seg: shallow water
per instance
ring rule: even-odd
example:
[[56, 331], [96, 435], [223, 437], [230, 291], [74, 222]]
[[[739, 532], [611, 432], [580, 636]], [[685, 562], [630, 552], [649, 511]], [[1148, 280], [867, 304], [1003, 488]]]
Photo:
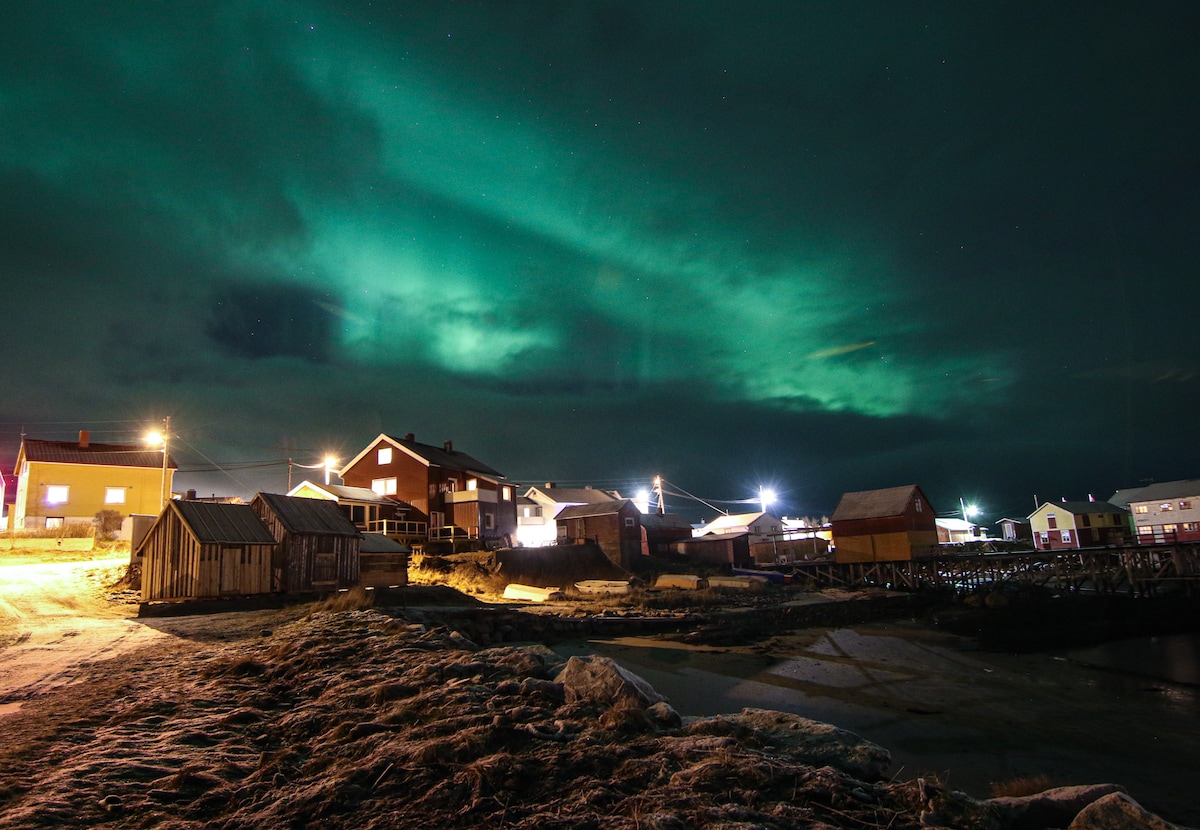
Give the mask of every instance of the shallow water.
[[[800, 631], [746, 649], [693, 647], [651, 637], [577, 643], [557, 649], [564, 654], [592, 652], [608, 656], [647, 680], [684, 715], [714, 715], [754, 707], [787, 711], [843, 727], [892, 751], [892, 774], [902, 779], [932, 773], [976, 797], [992, 796], [991, 784], [1034, 775], [1046, 775], [1054, 785], [1113, 782], [1123, 784], [1141, 804], [1175, 822], [1200, 825], [1200, 811], [1193, 796], [1195, 771], [1200, 768], [1200, 688], [1169, 679], [1187, 677], [1189, 643], [1158, 637], [1152, 649], [1143, 641], [1061, 654], [993, 654], [974, 650], [970, 642], [908, 622], [850, 628]], [[1138, 657], [1136, 672], [1120, 661], [1125, 654]]]

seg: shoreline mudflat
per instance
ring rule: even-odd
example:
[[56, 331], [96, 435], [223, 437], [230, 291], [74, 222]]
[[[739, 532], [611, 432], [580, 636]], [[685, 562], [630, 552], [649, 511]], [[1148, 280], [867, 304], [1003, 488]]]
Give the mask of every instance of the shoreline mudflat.
[[905, 620], [836, 628], [804, 629], [743, 646], [704, 646], [656, 636], [587, 641], [555, 646], [561, 654], [596, 653], [613, 659], [646, 679], [684, 716], [709, 716], [753, 707], [775, 709], [834, 724], [891, 750], [894, 760], [891, 774], [901, 779], [930, 773], [976, 797], [990, 797], [992, 784], [1041, 775], [1056, 784], [1113, 782], [1123, 784], [1144, 806], [1178, 823], [1200, 825], [1200, 808], [1194, 798], [1194, 771], [1200, 767], [1200, 688], [1097, 668], [1074, 659], [1070, 651], [1013, 654], [980, 650], [974, 640], [939, 629], [931, 620]]

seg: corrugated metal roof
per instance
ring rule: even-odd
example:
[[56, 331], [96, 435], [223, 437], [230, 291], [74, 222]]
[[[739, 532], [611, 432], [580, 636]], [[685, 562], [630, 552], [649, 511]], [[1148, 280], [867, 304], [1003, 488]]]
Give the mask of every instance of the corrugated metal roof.
[[201, 543], [248, 544], [274, 544], [276, 540], [270, 530], [248, 505], [190, 501], [172, 501], [171, 506], [178, 511], [182, 519]]
[[[85, 448], [76, 441], [52, 441], [28, 438], [23, 440], [21, 451], [29, 462], [62, 463], [131, 467], [162, 468], [163, 456], [161, 451], [148, 449], [135, 445], [123, 445], [91, 442]], [[172, 469], [178, 468], [174, 460], [168, 457], [168, 466]]]
[[[875, 490], [845, 493], [831, 517], [831, 521], [838, 521], [893, 517], [903, 515], [908, 505], [919, 490], [915, 484]], [[926, 500], [926, 507], [931, 509]]]
[[369, 488], [329, 484], [331, 485], [314, 485], [343, 501], [352, 501], [385, 504], [393, 504], [392, 500], [378, 494]]
[[1143, 487], [1135, 488], [1128, 488], [1117, 491], [1108, 501], [1112, 504], [1125, 507], [1140, 502], [1149, 502], [1182, 498], [1200, 498], [1200, 479], [1191, 479], [1166, 482], [1153, 483]]
[[252, 507], [259, 501], [263, 502], [290, 533], [297, 534], [306, 534], [348, 536], [358, 536], [358, 530], [344, 513], [336, 502], [326, 500], [259, 492], [251, 502]]

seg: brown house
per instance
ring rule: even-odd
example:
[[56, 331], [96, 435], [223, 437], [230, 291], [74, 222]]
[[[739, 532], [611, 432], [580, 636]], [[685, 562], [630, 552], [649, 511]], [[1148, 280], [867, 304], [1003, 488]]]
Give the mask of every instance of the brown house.
[[172, 500], [166, 507], [133, 553], [142, 559], [142, 602], [268, 593], [272, 591], [272, 554], [276, 546], [276, 538], [248, 505]]
[[359, 581], [360, 533], [335, 501], [264, 493], [258, 493], [249, 506], [268, 528], [277, 542], [272, 559], [272, 578], [274, 590], [285, 592], [323, 591], [354, 587]]
[[642, 551], [642, 531], [640, 521], [641, 514], [635, 503], [627, 498], [617, 501], [564, 507], [556, 517], [559, 544], [568, 544], [588, 540], [597, 543], [608, 559], [625, 570], [630, 570]]
[[905, 486], [844, 494], [830, 521], [837, 562], [903, 561], [935, 554], [938, 550], [936, 513], [918, 486]]
[[686, 558], [689, 562], [743, 568], [752, 568], [755, 563], [751, 553], [751, 535], [748, 531], [710, 534], [673, 543], [671, 547], [674, 552]]
[[382, 433], [339, 472], [346, 486], [369, 488], [379, 495], [411, 506], [407, 519], [428, 524], [428, 539], [476, 539], [491, 544], [511, 546], [517, 527], [515, 492], [502, 474], [477, 459], [453, 448], [452, 442], [447, 441], [440, 447], [419, 443], [410, 432], [402, 440]]

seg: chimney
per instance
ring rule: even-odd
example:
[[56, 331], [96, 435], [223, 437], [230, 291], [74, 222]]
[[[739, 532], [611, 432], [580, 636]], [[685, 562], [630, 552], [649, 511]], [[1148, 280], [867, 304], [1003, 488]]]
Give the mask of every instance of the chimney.
[[449, 453], [453, 453], [453, 445], [451, 440], [446, 440], [444, 443], [444, 448], [445, 452]]
[[197, 498], [197, 491], [194, 489], [187, 489], [185, 496], [185, 500], [191, 501], [195, 501]]
[[405, 434], [404, 439], [409, 442], [415, 442], [415, 434], [411, 432]]
[[553, 482], [546, 482], [545, 485], [545, 489], [552, 489], [557, 485]]
[[79, 448], [84, 449], [89, 447], [90, 434], [88, 430], [80, 430], [78, 440]]

